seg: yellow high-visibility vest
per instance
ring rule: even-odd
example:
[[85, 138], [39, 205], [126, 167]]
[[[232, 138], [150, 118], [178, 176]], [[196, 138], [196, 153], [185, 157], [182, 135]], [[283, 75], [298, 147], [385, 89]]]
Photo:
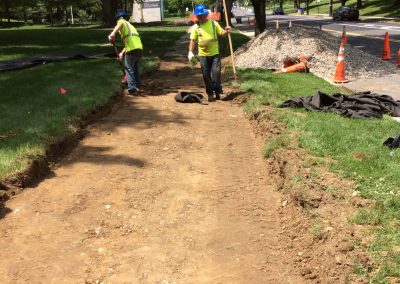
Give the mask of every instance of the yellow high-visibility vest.
[[132, 50], [139, 49], [143, 49], [143, 46], [139, 35], [137, 31], [134, 26], [124, 19], [120, 19], [117, 24], [122, 23], [122, 28], [119, 32], [123, 40], [125, 47], [125, 51], [128, 52]]

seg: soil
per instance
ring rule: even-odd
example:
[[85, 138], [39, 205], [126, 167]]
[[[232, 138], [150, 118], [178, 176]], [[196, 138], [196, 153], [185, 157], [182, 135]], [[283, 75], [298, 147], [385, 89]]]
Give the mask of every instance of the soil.
[[[186, 51], [186, 42], [180, 42], [180, 49], [172, 50], [162, 62], [159, 70], [146, 80], [147, 87], [142, 96], [126, 96], [114, 105], [110, 114], [87, 126], [85, 136], [69, 154], [60, 160], [47, 178], [8, 200], [0, 213], [0, 283], [7, 283], [205, 283], [342, 283], [346, 280], [363, 282], [352, 275], [355, 260], [362, 249], [358, 230], [349, 227], [347, 219], [353, 212], [349, 182], [341, 180], [322, 168], [318, 168], [318, 178], [312, 171], [313, 158], [298, 150], [278, 151], [268, 160], [263, 159], [262, 148], [265, 139], [278, 133], [282, 126], [267, 120], [260, 120], [260, 114], [249, 119], [239, 105], [249, 97], [236, 96], [232, 102], [217, 101], [208, 105], [175, 103], [174, 96], [178, 89], [197, 91], [204, 89], [200, 69], [191, 70], [180, 50]], [[303, 186], [299, 187], [291, 178], [296, 174], [304, 177]], [[361, 254], [366, 267], [372, 265], [367, 255]], [[272, 112], [266, 105], [264, 112]], [[330, 185], [337, 190], [327, 190]]]

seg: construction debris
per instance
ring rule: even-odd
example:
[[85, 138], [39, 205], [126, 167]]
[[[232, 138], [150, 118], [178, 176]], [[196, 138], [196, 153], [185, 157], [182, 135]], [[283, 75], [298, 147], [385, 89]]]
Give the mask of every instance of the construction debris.
[[[294, 26], [291, 28], [282, 28], [278, 31], [274, 30], [267, 30], [263, 33], [249, 42], [235, 52], [237, 66], [241, 68], [259, 68], [280, 70], [283, 66], [284, 59], [288, 57], [299, 57], [303, 55], [314, 55], [310, 61], [310, 71], [318, 76], [331, 80], [333, 76], [337, 60], [337, 53], [341, 40], [330, 33], [310, 27]], [[345, 56], [346, 68], [346, 74], [349, 79], [378, 77], [384, 75], [395, 73], [397, 69], [394, 65], [383, 61], [377, 57], [350, 46], [346, 44], [346, 52]]]

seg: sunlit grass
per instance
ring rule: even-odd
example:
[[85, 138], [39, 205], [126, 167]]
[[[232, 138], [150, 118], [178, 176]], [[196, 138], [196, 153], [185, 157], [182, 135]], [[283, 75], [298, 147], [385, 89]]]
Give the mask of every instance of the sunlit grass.
[[[302, 109], [284, 109], [276, 108], [274, 119], [286, 124], [286, 132], [266, 143], [265, 154], [269, 157], [275, 149], [286, 147], [289, 143], [285, 142], [290, 134], [296, 134], [298, 145], [313, 155], [319, 157], [329, 157], [336, 162], [324, 164], [342, 176], [356, 181], [354, 190], [360, 191], [362, 196], [377, 201], [376, 205], [360, 212], [353, 221], [359, 224], [372, 225], [377, 238], [369, 247], [370, 252], [375, 258], [380, 266], [377, 275], [371, 275], [372, 283], [388, 283], [388, 277], [400, 277], [400, 256], [391, 250], [395, 247], [400, 248], [400, 151], [395, 152], [394, 156], [389, 155], [389, 150], [381, 145], [386, 138], [396, 136], [400, 131], [400, 124], [386, 116], [380, 120], [358, 119], [345, 118], [333, 113], [309, 112]], [[311, 74], [276, 74], [263, 70], [240, 70], [241, 83], [240, 88], [251, 94], [253, 98], [246, 106], [247, 110], [251, 112], [261, 105], [266, 103], [276, 107], [286, 100], [291, 98], [314, 95], [318, 89], [326, 93], [347, 92]], [[385, 258], [380, 255], [382, 251], [389, 252]]]

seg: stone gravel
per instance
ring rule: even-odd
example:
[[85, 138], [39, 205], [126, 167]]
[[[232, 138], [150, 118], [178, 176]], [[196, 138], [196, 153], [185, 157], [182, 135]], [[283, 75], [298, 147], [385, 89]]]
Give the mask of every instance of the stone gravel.
[[[263, 33], [246, 44], [235, 52], [237, 67], [245, 68], [281, 69], [283, 66], [283, 59], [286, 57], [298, 57], [302, 55], [313, 56], [310, 60], [310, 71], [318, 76], [331, 80], [334, 73], [341, 39], [329, 33], [319, 29], [308, 27], [294, 26], [291, 28], [282, 28], [278, 30], [267, 30]], [[378, 77], [389, 74], [396, 73], [397, 69], [393, 64], [383, 61], [379, 58], [346, 44], [345, 49], [345, 53], [346, 75], [349, 79]]]

